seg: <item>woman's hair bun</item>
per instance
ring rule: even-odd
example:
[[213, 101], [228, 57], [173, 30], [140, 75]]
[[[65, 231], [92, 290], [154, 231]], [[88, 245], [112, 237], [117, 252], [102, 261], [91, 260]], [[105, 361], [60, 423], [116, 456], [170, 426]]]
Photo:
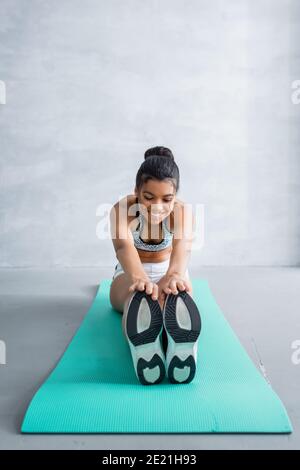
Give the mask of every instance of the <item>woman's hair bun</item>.
[[172, 152], [170, 149], [162, 146], [158, 146], [156, 147], [150, 148], [145, 152], [144, 156], [145, 160], [149, 157], [154, 156], [161, 156], [169, 158], [173, 160], [174, 161], [175, 160]]
[[168, 148], [161, 146], [159, 146], [147, 149], [144, 154], [144, 160], [141, 164], [136, 176], [136, 190], [139, 191], [144, 183], [151, 179], [154, 180], [162, 181], [166, 179], [170, 180], [174, 186], [176, 193], [179, 189], [180, 178], [179, 169], [173, 155], [172, 151]]

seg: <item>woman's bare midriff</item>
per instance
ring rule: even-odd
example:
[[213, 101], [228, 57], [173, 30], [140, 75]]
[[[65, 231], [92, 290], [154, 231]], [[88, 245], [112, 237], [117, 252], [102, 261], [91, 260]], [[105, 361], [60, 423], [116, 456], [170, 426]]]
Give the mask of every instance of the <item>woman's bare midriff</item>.
[[168, 247], [158, 252], [153, 252], [137, 249], [140, 259], [142, 263], [156, 263], [164, 261], [170, 258], [172, 247]]

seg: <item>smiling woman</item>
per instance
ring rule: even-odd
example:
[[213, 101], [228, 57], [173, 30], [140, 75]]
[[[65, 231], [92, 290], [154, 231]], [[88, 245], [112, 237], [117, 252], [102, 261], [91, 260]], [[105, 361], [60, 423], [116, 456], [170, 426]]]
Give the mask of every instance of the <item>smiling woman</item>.
[[[156, 147], [146, 151], [144, 161], [137, 172], [134, 195], [129, 195], [114, 205], [110, 215], [112, 235], [112, 239], [118, 261], [110, 288], [110, 301], [114, 309], [123, 313], [123, 331], [130, 347], [136, 374], [142, 384], [151, 384], [160, 382], [163, 378], [165, 369], [162, 347], [166, 349], [168, 340], [167, 358], [168, 376], [172, 382], [188, 382], [193, 379], [196, 368], [196, 342], [200, 332], [200, 315], [192, 298], [192, 288], [187, 265], [191, 247], [191, 240], [185, 237], [185, 233], [190, 234], [191, 230], [183, 230], [185, 204], [176, 197], [179, 186], [179, 170], [170, 148]], [[166, 317], [168, 322], [164, 331], [162, 309], [166, 309]], [[175, 314], [180, 324], [185, 326], [180, 329], [174, 329]], [[184, 372], [175, 376], [174, 371], [181, 368]], [[178, 296], [178, 302], [172, 303], [172, 296]], [[176, 346], [174, 335], [180, 340], [180, 345]], [[129, 206], [129, 210], [124, 210], [124, 206]], [[126, 214], [126, 218], [119, 215]]]
[[[121, 275], [127, 273], [131, 278], [133, 274], [139, 278], [141, 274], [142, 283], [145, 274], [153, 280], [145, 270], [143, 264], [153, 264], [163, 263], [161, 277], [166, 274], [165, 262], [171, 259], [171, 254], [173, 250], [174, 216], [179, 207], [183, 207], [183, 203], [176, 198], [179, 185], [179, 170], [170, 149], [162, 147], [156, 147], [145, 152], [145, 160], [141, 165], [136, 176], [134, 195], [128, 196], [114, 206], [112, 216], [111, 224], [115, 229], [112, 238], [118, 261], [113, 279], [114, 280]], [[125, 212], [131, 214], [123, 221], [118, 215], [121, 204], [127, 204], [129, 208], [134, 207], [134, 212], [130, 210]], [[119, 301], [112, 297], [112, 303], [122, 311], [124, 303], [124, 297], [118, 288]], [[182, 261], [182, 266], [178, 266], [178, 259], [176, 269], [189, 281], [187, 271], [186, 260]], [[126, 245], [130, 249], [135, 248], [129, 257], [128, 252], [124, 251]], [[185, 280], [181, 278], [181, 288], [190, 287], [185, 284]], [[159, 301], [163, 300], [164, 294], [161, 290]], [[156, 297], [156, 293], [152, 289], [150, 293]], [[167, 270], [171, 268], [168, 263]]]

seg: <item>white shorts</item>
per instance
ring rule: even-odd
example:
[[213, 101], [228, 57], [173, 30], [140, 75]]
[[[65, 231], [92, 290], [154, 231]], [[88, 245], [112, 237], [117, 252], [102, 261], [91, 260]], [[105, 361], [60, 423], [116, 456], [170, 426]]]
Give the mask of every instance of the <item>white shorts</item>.
[[[151, 281], [155, 283], [159, 281], [166, 273], [168, 269], [169, 265], [169, 259], [166, 260], [161, 262], [152, 262], [142, 263], [144, 269], [148, 276]], [[112, 279], [114, 280], [117, 276], [123, 273], [124, 273], [124, 271], [120, 263], [118, 262], [115, 268], [115, 271]], [[185, 274], [189, 280], [189, 272], [187, 267]]]

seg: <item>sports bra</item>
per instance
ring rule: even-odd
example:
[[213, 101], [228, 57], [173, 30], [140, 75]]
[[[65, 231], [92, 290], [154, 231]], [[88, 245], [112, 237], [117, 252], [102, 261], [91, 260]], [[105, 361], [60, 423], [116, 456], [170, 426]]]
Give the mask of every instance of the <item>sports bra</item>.
[[[132, 233], [134, 240], [134, 244], [136, 248], [146, 251], [156, 251], [154, 252], [160, 251], [172, 245], [173, 233], [168, 228], [166, 224], [166, 218], [162, 220], [162, 226], [163, 238], [160, 243], [157, 244], [145, 242], [141, 239], [140, 235], [143, 230], [144, 220], [145, 220], [140, 211], [137, 211], [138, 215], [139, 223], [137, 227]], [[136, 198], [136, 202], [138, 205], [138, 198]]]

